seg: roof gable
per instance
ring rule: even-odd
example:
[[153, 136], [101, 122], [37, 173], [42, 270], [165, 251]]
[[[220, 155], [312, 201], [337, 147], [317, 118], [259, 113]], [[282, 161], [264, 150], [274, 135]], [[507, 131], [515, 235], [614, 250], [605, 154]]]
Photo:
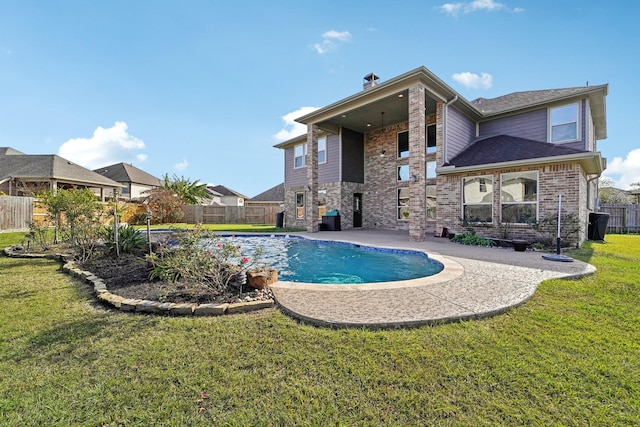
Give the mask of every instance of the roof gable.
[[97, 173], [118, 182], [139, 184], [157, 187], [163, 186], [163, 182], [158, 178], [130, 164], [124, 163], [123, 162], [107, 166], [94, 170]]
[[218, 185], [214, 186], [207, 186], [214, 191], [219, 193], [223, 196], [234, 196], [239, 197], [245, 199], [249, 199], [249, 197], [243, 195], [223, 185]]

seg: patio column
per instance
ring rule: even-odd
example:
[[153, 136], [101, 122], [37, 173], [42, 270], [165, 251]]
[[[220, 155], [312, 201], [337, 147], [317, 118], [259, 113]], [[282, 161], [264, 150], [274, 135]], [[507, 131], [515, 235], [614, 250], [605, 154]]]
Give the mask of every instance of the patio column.
[[425, 110], [425, 87], [420, 84], [415, 84], [409, 88], [409, 98], [408, 102], [409, 106], [409, 159], [410, 181], [409, 185], [410, 201], [409, 232], [409, 241], [424, 241], [426, 237], [426, 189], [425, 185], [426, 171], [426, 145]]
[[307, 176], [307, 183], [305, 195], [306, 219], [307, 232], [312, 233], [319, 231], [318, 218], [318, 126], [310, 123], [307, 127], [307, 156], [306, 160]]

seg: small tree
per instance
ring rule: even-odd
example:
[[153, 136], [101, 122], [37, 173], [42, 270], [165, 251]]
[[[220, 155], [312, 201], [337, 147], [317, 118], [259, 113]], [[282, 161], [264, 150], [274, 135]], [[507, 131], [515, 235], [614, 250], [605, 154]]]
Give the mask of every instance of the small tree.
[[184, 215], [182, 210], [183, 200], [173, 191], [163, 187], [159, 187], [149, 191], [149, 194], [146, 199], [146, 202], [151, 213], [152, 219], [154, 223], [174, 223], [179, 221]]
[[598, 196], [600, 204], [629, 204], [631, 201], [628, 194], [624, 191], [620, 189], [614, 187], [615, 183], [612, 179], [604, 178], [599, 181]]

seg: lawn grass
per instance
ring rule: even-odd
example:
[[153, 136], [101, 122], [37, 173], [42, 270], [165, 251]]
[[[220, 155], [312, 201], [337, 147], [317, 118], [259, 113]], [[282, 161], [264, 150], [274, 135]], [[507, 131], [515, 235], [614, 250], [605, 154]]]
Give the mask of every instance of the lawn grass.
[[599, 272], [583, 279], [545, 281], [527, 304], [492, 318], [420, 328], [376, 331], [357, 329], [325, 329], [299, 324], [274, 309], [252, 314], [199, 318], [163, 317], [115, 312], [96, 304], [87, 287], [59, 272], [59, 265], [53, 261], [0, 258], [0, 425], [174, 426], [371, 425], [488, 425], [640, 425], [640, 284], [640, 236], [607, 235], [607, 244], [589, 242], [571, 255], [594, 264]]

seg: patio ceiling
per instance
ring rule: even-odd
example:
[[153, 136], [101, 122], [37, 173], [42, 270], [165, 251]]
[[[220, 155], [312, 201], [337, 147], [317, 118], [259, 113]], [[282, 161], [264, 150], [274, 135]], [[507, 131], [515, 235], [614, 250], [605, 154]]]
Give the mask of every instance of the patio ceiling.
[[[337, 132], [342, 127], [363, 133], [379, 129], [384, 126], [408, 121], [408, 90], [404, 90], [376, 101], [348, 110], [343, 111], [323, 121], [316, 123], [320, 128], [332, 132]], [[435, 113], [436, 109], [436, 101], [428, 96], [425, 96], [425, 115], [429, 115]]]

